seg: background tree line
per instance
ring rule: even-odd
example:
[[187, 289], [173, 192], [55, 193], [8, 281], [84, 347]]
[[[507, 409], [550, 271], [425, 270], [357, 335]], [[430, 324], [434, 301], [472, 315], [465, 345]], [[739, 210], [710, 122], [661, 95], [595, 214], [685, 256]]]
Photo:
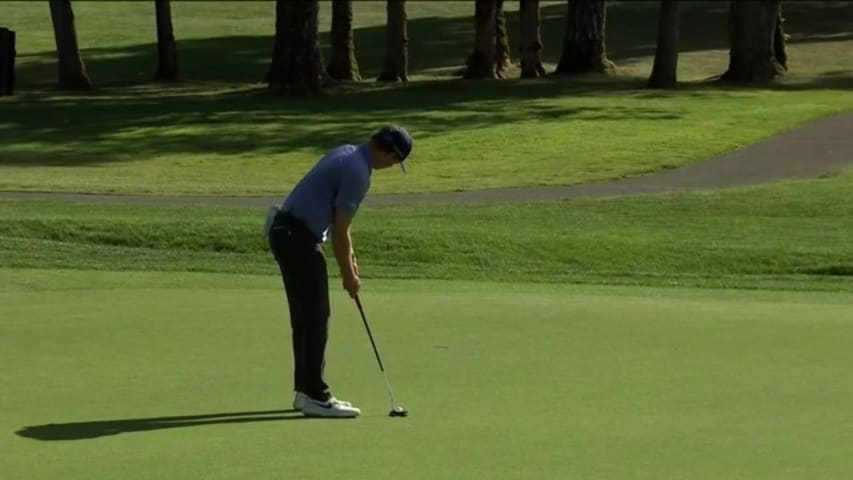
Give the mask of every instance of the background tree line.
[[[332, 0], [331, 55], [326, 63], [320, 48], [318, 16], [320, 0], [277, 0], [275, 4], [275, 35], [270, 64], [265, 80], [269, 85], [302, 94], [318, 92], [327, 81], [361, 81], [353, 34], [353, 0]], [[787, 62], [781, 0], [729, 0], [728, 26], [730, 62], [720, 80], [737, 83], [772, 80], [786, 71]], [[560, 75], [613, 72], [614, 64], [607, 58], [606, 39], [607, 0], [568, 0], [562, 54], [554, 73]], [[459, 73], [464, 78], [505, 78], [514, 64], [504, 10], [505, 0], [472, 0], [474, 28], [473, 48]], [[86, 89], [91, 87], [77, 41], [71, 0], [49, 0], [58, 58], [58, 86], [63, 89]], [[656, 54], [649, 82], [649, 87], [670, 88], [676, 86], [679, 45], [679, 0], [660, 0]], [[384, 82], [408, 81], [408, 42], [406, 0], [387, 0], [385, 55], [382, 72], [376, 80]], [[520, 26], [519, 66], [521, 78], [537, 78], [547, 73], [543, 64], [539, 0], [519, 0]], [[172, 25], [170, 0], [155, 0], [158, 63], [154, 77], [162, 81], [176, 80], [179, 76], [178, 52]]]

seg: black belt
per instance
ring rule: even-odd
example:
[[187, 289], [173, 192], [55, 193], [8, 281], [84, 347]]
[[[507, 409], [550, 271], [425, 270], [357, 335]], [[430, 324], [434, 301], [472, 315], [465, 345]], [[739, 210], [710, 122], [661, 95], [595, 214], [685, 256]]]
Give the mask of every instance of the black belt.
[[309, 229], [304, 221], [288, 212], [282, 210], [277, 213], [273, 221], [272, 226], [272, 230], [285, 229], [303, 238], [307, 238], [315, 243], [320, 243], [320, 239]]

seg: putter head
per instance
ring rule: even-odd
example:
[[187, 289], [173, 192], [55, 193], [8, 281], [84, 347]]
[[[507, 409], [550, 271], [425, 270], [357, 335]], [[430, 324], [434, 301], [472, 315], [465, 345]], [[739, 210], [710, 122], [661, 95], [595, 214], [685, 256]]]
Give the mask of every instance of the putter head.
[[390, 418], [391, 417], [405, 417], [409, 414], [408, 413], [405, 409], [399, 406], [396, 406], [392, 408], [392, 409], [389, 413]]

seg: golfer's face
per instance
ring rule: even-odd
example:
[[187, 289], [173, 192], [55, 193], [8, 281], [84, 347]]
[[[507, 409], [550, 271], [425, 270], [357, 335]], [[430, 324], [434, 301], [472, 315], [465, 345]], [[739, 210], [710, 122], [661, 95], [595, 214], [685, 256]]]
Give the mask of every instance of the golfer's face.
[[375, 165], [374, 165], [376, 169], [384, 169], [392, 166], [400, 162], [400, 160], [396, 153], [390, 152], [380, 152], [375, 160]]

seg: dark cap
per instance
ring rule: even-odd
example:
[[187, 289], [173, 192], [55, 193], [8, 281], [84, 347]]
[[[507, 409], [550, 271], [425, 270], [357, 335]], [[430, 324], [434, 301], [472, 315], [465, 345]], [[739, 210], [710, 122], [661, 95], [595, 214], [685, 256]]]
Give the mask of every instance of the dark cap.
[[374, 134], [372, 138], [382, 147], [392, 151], [399, 157], [402, 170], [407, 173], [406, 160], [412, 151], [413, 145], [413, 140], [410, 134], [405, 128], [398, 126], [387, 126], [382, 128]]

